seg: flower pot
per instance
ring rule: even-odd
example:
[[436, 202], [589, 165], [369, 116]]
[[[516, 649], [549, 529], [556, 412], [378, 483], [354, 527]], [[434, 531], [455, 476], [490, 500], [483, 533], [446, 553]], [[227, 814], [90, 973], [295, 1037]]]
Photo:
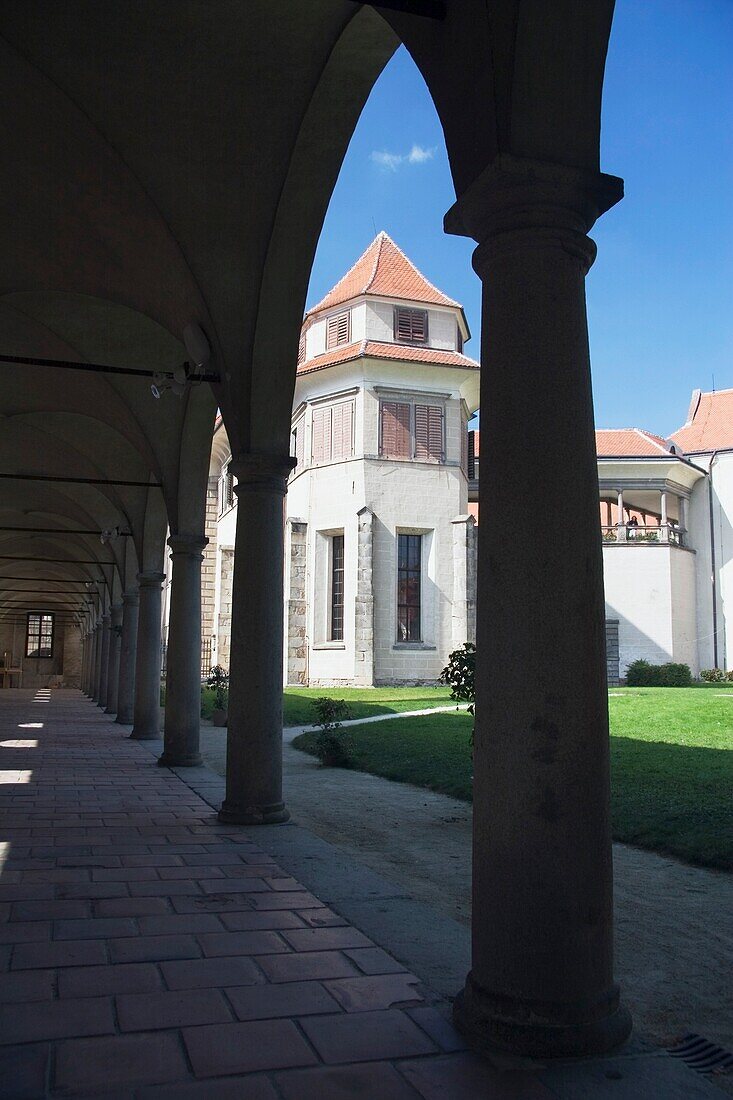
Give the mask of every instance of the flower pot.
[[215, 708], [212, 713], [212, 722], [214, 726], [221, 727], [227, 727], [228, 715], [226, 710]]

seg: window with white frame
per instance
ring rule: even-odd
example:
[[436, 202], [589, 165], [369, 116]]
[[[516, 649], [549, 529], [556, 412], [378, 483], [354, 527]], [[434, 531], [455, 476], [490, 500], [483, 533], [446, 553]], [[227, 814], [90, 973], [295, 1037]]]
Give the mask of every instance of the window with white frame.
[[345, 310], [330, 316], [327, 321], [326, 344], [326, 349], [330, 350], [342, 345], [349, 343], [351, 335], [351, 310]]
[[428, 343], [428, 315], [426, 310], [397, 306], [394, 309], [394, 339], [396, 343], [416, 345], [424, 345]]
[[354, 401], [350, 400], [314, 408], [313, 413], [312, 444], [312, 462], [319, 463], [347, 459], [353, 455], [354, 418]]
[[230, 469], [230, 462], [223, 466], [219, 482], [219, 515], [222, 515], [234, 506], [234, 479]]
[[384, 457], [435, 462], [445, 462], [444, 423], [444, 409], [442, 405], [424, 403], [419, 401], [394, 401], [382, 400], [380, 404], [380, 427], [379, 454]]

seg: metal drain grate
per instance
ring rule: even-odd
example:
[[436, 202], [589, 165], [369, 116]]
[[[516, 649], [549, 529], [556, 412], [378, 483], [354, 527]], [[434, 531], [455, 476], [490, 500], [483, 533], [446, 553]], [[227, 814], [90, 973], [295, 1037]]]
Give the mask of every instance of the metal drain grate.
[[727, 1051], [701, 1036], [693, 1033], [688, 1033], [680, 1039], [667, 1050], [670, 1055], [681, 1059], [692, 1069], [701, 1074], [725, 1074], [733, 1070], [733, 1054]]

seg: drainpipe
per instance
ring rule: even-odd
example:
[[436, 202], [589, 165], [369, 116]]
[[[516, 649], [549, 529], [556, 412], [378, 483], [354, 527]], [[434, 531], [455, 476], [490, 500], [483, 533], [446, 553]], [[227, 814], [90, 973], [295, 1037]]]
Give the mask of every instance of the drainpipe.
[[717, 594], [715, 540], [713, 505], [713, 465], [718, 455], [718, 449], [712, 453], [709, 469], [708, 491], [711, 557], [711, 581], [712, 603], [713, 647], [713, 667], [718, 668]]

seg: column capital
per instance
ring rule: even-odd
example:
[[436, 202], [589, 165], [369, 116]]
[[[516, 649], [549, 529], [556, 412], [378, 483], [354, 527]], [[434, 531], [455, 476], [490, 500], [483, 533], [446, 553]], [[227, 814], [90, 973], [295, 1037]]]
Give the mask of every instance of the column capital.
[[296, 464], [296, 459], [288, 455], [274, 455], [250, 452], [241, 454], [233, 458], [230, 463], [230, 471], [238, 479], [234, 490], [238, 495], [243, 492], [261, 492], [276, 493], [285, 497], [287, 490], [287, 478]]
[[207, 537], [198, 535], [180, 534], [173, 534], [167, 539], [167, 544], [170, 548], [172, 557], [181, 556], [189, 556], [201, 559], [203, 551], [209, 541]]
[[165, 574], [161, 572], [149, 571], [138, 573], [136, 579], [140, 588], [149, 588], [161, 585], [165, 578]]
[[447, 233], [472, 237], [480, 244], [474, 256], [474, 266], [478, 273], [498, 252], [515, 251], [528, 248], [551, 247], [559, 248], [579, 259], [587, 271], [595, 257], [595, 245], [586, 235], [598, 217], [623, 197], [623, 181], [618, 177], [580, 168], [500, 154], [473, 182], [445, 215], [444, 228]]

